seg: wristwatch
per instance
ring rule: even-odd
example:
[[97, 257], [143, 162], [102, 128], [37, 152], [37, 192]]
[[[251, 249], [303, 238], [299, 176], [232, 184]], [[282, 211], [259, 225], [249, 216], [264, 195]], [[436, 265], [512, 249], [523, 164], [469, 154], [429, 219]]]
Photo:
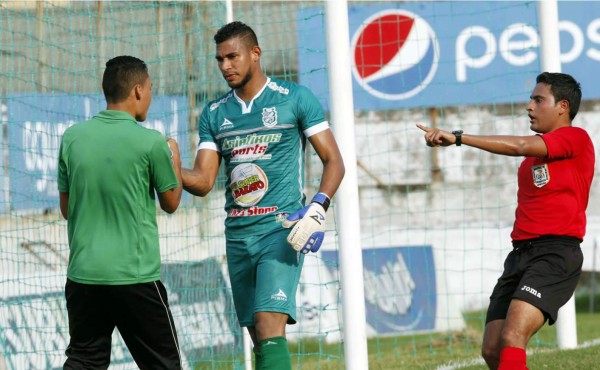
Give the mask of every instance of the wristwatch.
[[455, 145], [457, 146], [461, 146], [462, 144], [462, 135], [463, 131], [461, 130], [454, 130], [456, 131], [452, 131], [452, 133], [455, 137], [456, 138]]

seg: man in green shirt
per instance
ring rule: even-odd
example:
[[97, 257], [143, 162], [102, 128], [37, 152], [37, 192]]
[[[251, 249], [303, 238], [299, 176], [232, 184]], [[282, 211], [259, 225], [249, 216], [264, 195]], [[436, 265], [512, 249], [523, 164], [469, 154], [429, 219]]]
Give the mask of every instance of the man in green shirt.
[[[200, 142], [193, 170], [183, 169], [184, 189], [195, 195], [204, 196], [212, 189], [222, 159], [227, 177], [225, 234], [227, 261], [235, 308], [240, 326], [247, 327], [254, 344], [255, 368], [263, 370], [291, 370], [291, 362], [285, 335], [286, 324], [294, 324], [296, 320], [296, 292], [305, 253], [317, 252], [323, 240], [325, 217], [328, 206], [344, 175], [344, 166], [340, 152], [318, 100], [306, 87], [265, 76], [260, 65], [261, 52], [255, 32], [243, 22], [233, 22], [224, 26], [215, 34], [216, 58], [220, 71], [231, 89], [227, 94], [209, 103], [202, 112], [199, 124]], [[306, 207], [304, 189], [304, 153], [308, 139], [324, 164], [319, 191]]]
[[129, 56], [120, 56], [107, 61], [102, 84], [108, 107], [89, 120], [72, 126], [63, 135], [59, 154], [58, 179], [61, 213], [68, 222], [68, 233], [70, 252], [65, 291], [69, 322], [70, 343], [66, 351], [65, 369], [106, 369], [110, 364], [111, 338], [116, 326], [140, 369], [181, 369], [178, 340], [165, 289], [160, 280], [160, 252], [156, 219], [155, 190], [163, 210], [171, 214], [178, 208], [182, 193], [181, 162], [177, 141], [166, 139], [157, 131], [144, 128], [137, 123], [145, 120], [152, 99], [151, 82], [146, 64], [142, 60]]

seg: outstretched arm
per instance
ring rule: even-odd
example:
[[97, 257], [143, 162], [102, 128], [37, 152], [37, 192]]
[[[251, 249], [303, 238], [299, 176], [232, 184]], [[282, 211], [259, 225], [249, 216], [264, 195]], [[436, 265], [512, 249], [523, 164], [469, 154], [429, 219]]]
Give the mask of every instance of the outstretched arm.
[[213, 187], [217, 176], [221, 159], [220, 153], [214, 150], [208, 149], [200, 149], [197, 153], [193, 169], [182, 168], [183, 185], [184, 189], [190, 193], [197, 196], [204, 196], [208, 194]]
[[[481, 149], [496, 154], [511, 156], [543, 157], [547, 156], [548, 152], [545, 142], [539, 135], [521, 136], [509, 136], [505, 135], [491, 136], [483, 136], [462, 134], [462, 144]], [[431, 128], [418, 124], [416, 126], [425, 132], [424, 138], [427, 145], [433, 147], [454, 145], [456, 142], [456, 136], [450, 132], [441, 130], [437, 128]]]

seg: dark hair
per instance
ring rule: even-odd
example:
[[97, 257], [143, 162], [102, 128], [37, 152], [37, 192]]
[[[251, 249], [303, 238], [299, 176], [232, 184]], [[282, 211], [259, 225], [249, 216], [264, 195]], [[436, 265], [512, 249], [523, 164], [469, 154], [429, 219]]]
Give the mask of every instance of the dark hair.
[[569, 116], [571, 121], [573, 120], [578, 112], [582, 95], [580, 84], [570, 75], [562, 73], [557, 73], [543, 72], [537, 76], [536, 83], [542, 83], [550, 85], [551, 92], [555, 99], [555, 104], [562, 100], [569, 102]]
[[133, 87], [137, 84], [143, 84], [149, 75], [146, 63], [140, 59], [130, 56], [118, 56], [107, 61], [102, 81], [102, 87], [107, 103], [118, 103], [125, 100], [129, 95]]
[[247, 25], [242, 22], [238, 21], [234, 21], [223, 26], [218, 30], [214, 36], [214, 40], [217, 45], [223, 42], [233, 38], [238, 37], [243, 40], [250, 47], [258, 46], [258, 40], [256, 35], [254, 31]]

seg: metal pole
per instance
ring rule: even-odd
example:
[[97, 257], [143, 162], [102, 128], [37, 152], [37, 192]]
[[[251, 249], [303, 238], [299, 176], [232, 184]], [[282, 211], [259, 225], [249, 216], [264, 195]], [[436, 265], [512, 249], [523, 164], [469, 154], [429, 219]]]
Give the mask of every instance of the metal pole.
[[561, 72], [560, 51], [560, 40], [558, 26], [558, 7], [557, 0], [542, 0], [538, 2], [538, 16], [540, 21], [539, 28], [541, 42], [540, 45], [540, 58], [542, 70], [549, 72]]
[[[561, 72], [560, 51], [560, 41], [558, 27], [558, 5], [557, 0], [543, 0], [538, 2], [538, 7], [540, 23], [540, 34], [541, 42], [540, 46], [542, 71], [550, 72]], [[561, 349], [569, 349], [577, 347], [577, 339], [576, 316], [574, 295], [559, 311], [556, 326], [558, 347]]]
[[233, 20], [233, 0], [225, 0], [226, 6], [226, 21], [227, 23], [231, 23]]
[[344, 348], [346, 369], [353, 370], [361, 370], [368, 369], [368, 356], [366, 334], [366, 324], [363, 269], [359, 213], [360, 214], [358, 190], [354, 116], [350, 58], [348, 15], [347, 0], [326, 1], [326, 29], [330, 106], [334, 133], [346, 167], [345, 176], [335, 197], [335, 216], [339, 229], [339, 254], [342, 298]]

